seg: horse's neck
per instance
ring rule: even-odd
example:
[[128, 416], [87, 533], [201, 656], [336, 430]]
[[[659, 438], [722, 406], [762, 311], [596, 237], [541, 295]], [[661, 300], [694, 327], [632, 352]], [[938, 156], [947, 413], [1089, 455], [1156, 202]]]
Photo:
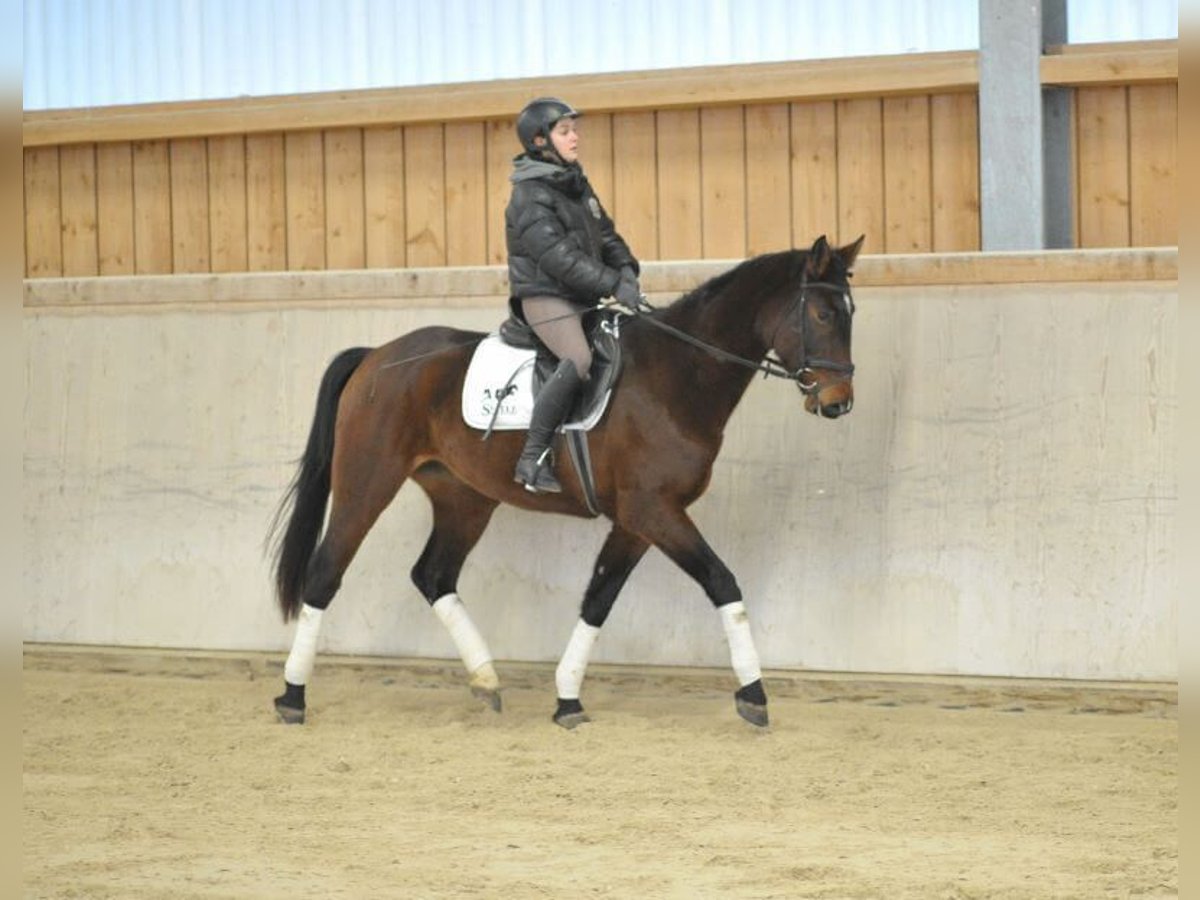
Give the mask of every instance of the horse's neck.
[[767, 301], [741, 303], [729, 291], [701, 302], [687, 302], [667, 308], [663, 320], [695, 338], [722, 350], [756, 363], [765, 356], [768, 348], [759, 328], [759, 317]]
[[[719, 431], [731, 415], [754, 377], [752, 368], [728, 361], [674, 339], [669, 339], [678, 345], [670, 354], [677, 376], [694, 402], [690, 405], [705, 423]], [[751, 303], [740, 307], [727, 296], [717, 296], [698, 306], [685, 304], [667, 309], [663, 316], [665, 322], [704, 343], [757, 364], [766, 355], [767, 347], [759, 332], [760, 307]]]

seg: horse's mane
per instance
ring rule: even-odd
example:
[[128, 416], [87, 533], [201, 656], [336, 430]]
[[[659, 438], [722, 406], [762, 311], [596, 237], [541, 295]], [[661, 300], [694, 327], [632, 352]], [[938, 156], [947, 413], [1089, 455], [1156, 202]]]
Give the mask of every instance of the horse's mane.
[[742, 295], [748, 303], [758, 297], [769, 296], [782, 286], [799, 279], [807, 251], [790, 249], [782, 251], [764, 254], [748, 259], [731, 269], [705, 282], [695, 289], [673, 302], [668, 308], [682, 310], [703, 307], [714, 298], [722, 294], [735, 282], [745, 282]]

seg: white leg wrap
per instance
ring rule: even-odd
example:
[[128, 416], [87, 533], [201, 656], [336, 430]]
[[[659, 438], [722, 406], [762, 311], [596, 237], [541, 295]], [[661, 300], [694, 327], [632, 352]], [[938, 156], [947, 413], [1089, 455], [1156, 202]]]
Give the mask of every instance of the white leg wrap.
[[306, 685], [311, 675], [314, 665], [317, 643], [323, 611], [304, 603], [301, 608], [292, 647], [284, 667], [284, 675], [286, 682], [300, 686]]
[[432, 609], [450, 633], [466, 669], [471, 676], [471, 684], [494, 690], [500, 685], [493, 666], [491, 654], [482, 636], [475, 626], [459, 596], [454, 592], [441, 597], [432, 605]]
[[562, 699], [578, 699], [591, 651], [601, 629], [589, 625], [581, 619], [577, 623], [556, 671], [556, 685], [558, 697]]
[[758, 656], [751, 633], [747, 612], [741, 601], [724, 605], [718, 609], [726, 634], [729, 645], [732, 666], [741, 686], [749, 684], [761, 678], [761, 670]]

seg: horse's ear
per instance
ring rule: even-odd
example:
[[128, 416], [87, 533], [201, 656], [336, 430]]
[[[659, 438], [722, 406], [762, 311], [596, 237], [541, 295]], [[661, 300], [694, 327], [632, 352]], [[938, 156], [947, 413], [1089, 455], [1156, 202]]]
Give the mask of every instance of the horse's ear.
[[851, 270], [865, 240], [865, 234], [863, 234], [852, 244], [843, 247], [835, 251], [847, 271]]
[[818, 278], [822, 276], [828, 266], [833, 252], [825, 235], [821, 235], [814, 243], [808, 252], [806, 262], [806, 271], [809, 277]]

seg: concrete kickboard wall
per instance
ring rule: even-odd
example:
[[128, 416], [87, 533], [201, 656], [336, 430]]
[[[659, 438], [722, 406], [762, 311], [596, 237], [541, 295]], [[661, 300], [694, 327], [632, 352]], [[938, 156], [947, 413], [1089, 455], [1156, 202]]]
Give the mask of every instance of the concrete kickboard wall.
[[[1175, 571], [1176, 282], [860, 287], [855, 327], [856, 405], [850, 417], [831, 423], [805, 413], [793, 386], [756, 380], [732, 419], [708, 492], [692, 509], [702, 531], [740, 579], [764, 666], [846, 671], [1154, 680], [1177, 678]], [[25, 641], [174, 647], [285, 650], [292, 636], [275, 609], [262, 541], [306, 436], [320, 374], [333, 353], [347, 346], [377, 344], [426, 323], [492, 330], [504, 313], [502, 297], [442, 300], [196, 306], [25, 307]], [[459, 590], [499, 659], [554, 660], [566, 644], [605, 524], [502, 508], [466, 566]], [[326, 619], [320, 648], [330, 652], [451, 658], [454, 646], [407, 577], [430, 527], [427, 502], [410, 483], [368, 537]], [[652, 549], [627, 585], [592, 657], [601, 662], [725, 666], [729, 659], [718, 618], [697, 586]]]

